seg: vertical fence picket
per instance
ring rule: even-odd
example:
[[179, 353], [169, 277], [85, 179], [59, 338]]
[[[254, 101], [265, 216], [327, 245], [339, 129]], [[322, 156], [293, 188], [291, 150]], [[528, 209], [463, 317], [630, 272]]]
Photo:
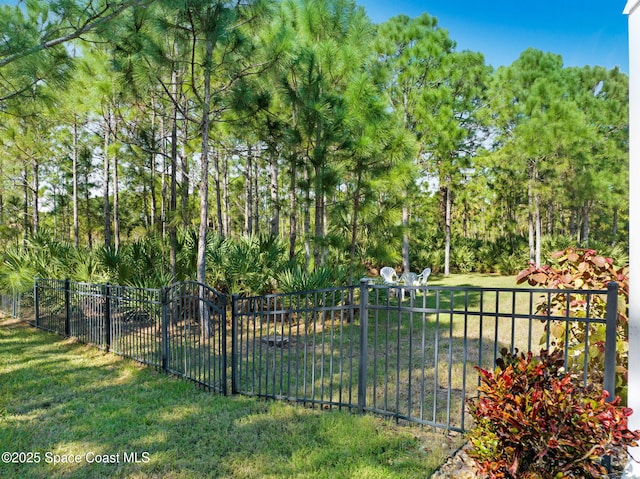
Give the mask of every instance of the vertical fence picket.
[[215, 356], [220, 373], [219, 375], [222, 386], [222, 394], [227, 395], [228, 393], [228, 387], [227, 383], [228, 379], [227, 372], [227, 324], [226, 320], [227, 300], [227, 295], [222, 295], [220, 299], [222, 303], [221, 308], [220, 317], [218, 321], [219, 328], [220, 354], [216, 354]]
[[65, 311], [64, 320], [64, 336], [69, 337], [71, 333], [70, 326], [70, 280], [65, 278], [64, 285], [64, 307]]
[[169, 344], [168, 341], [169, 314], [168, 305], [168, 287], [163, 287], [161, 291], [161, 367], [165, 374], [168, 370]]
[[359, 363], [358, 386], [358, 408], [362, 414], [365, 410], [367, 402], [367, 383], [368, 341], [368, 308], [369, 286], [368, 281], [363, 280], [360, 284], [360, 352]]
[[109, 351], [111, 346], [111, 321], [110, 302], [111, 290], [108, 282], [105, 286], [105, 311], [103, 329], [104, 327], [104, 344], [106, 351]]
[[232, 335], [231, 342], [232, 340], [231, 363], [231, 394], [238, 394], [239, 390], [239, 356], [240, 352], [239, 348], [238, 327], [238, 316], [237, 312], [238, 304], [238, 295], [234, 294], [231, 299], [232, 319]]
[[40, 328], [40, 311], [39, 306], [40, 308], [39, 293], [39, 282], [38, 278], [34, 278], [34, 299], [35, 305], [34, 303], [35, 317], [35, 326], [36, 328]]

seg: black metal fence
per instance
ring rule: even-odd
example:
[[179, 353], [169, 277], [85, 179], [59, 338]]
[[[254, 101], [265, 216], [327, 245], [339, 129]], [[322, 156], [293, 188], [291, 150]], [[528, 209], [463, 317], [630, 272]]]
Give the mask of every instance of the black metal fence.
[[226, 310], [226, 296], [204, 285], [192, 282], [179, 283], [162, 289], [150, 289], [111, 285], [76, 283], [65, 280], [38, 279], [35, 285], [36, 311], [34, 321], [36, 327], [66, 336], [74, 336], [81, 341], [183, 377], [219, 392], [227, 394]]
[[244, 298], [233, 296], [232, 327], [232, 391], [236, 393], [286, 399], [327, 407], [364, 409], [363, 401], [366, 388], [360, 374], [362, 334], [366, 331], [366, 324], [362, 326], [362, 316], [366, 310], [360, 308], [359, 297], [361, 293], [357, 285], [341, 288]]
[[20, 318], [27, 321], [33, 320], [34, 314], [34, 300], [32, 292], [24, 293], [12, 292], [14, 293], [0, 293], [0, 311], [14, 318]]
[[[346, 408], [377, 413], [404, 421], [459, 431], [470, 426], [464, 412], [466, 399], [477, 394], [478, 378], [476, 366], [493, 369], [502, 349], [538, 352], [553, 346], [552, 331], [560, 329], [570, 336], [575, 324], [583, 324], [584, 339], [580, 344], [571, 347], [565, 342], [565, 362], [587, 382], [597, 376], [604, 377], [604, 385], [612, 394], [615, 382], [617, 299], [617, 285], [611, 284], [608, 291], [426, 287], [392, 287], [365, 283], [358, 286], [248, 298], [233, 297], [233, 392], [293, 400], [326, 408]], [[598, 327], [606, 329], [605, 356], [603, 364], [593, 359], [590, 336], [596, 337]], [[561, 316], [554, 316], [550, 310], [538, 311], [538, 305], [550, 303], [553, 295], [562, 294], [567, 306]], [[607, 304], [606, 318], [596, 317], [596, 297]], [[570, 306], [578, 300], [582, 309], [576, 312]]]
[[[493, 368], [502, 349], [538, 352], [553, 346], [553, 333], [574, 334], [574, 325], [582, 325], [580, 341], [564, 344], [565, 362], [586, 380], [603, 380], [606, 389], [614, 393], [616, 357], [617, 285], [611, 282], [607, 291], [430, 287], [393, 287], [363, 283], [354, 286], [254, 297], [227, 297], [204, 285], [188, 281], [157, 290], [38, 279], [32, 300], [33, 325], [91, 344], [184, 377], [220, 392], [289, 400], [321, 407], [373, 412], [403, 421], [463, 432], [470, 424], [465, 415], [465, 399], [477, 394], [478, 376], [475, 367]], [[551, 310], [539, 310], [539, 304], [548, 304], [559, 294], [567, 304], [562, 314], [554, 317]], [[604, 363], [591, 356], [594, 349], [605, 349]], [[607, 304], [604, 319], [596, 305]], [[579, 312], [570, 306], [580, 303]]]

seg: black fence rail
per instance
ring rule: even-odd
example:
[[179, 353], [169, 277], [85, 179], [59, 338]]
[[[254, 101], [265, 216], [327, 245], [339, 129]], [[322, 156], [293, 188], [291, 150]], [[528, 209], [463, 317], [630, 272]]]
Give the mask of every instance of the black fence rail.
[[[478, 376], [476, 367], [493, 368], [502, 349], [537, 352], [563, 346], [567, 367], [587, 381], [603, 381], [605, 388], [614, 396], [616, 360], [617, 285], [611, 282], [607, 291], [383, 286], [364, 281], [355, 286], [254, 297], [225, 296], [205, 285], [189, 281], [160, 289], [148, 289], [38, 279], [31, 299], [20, 303], [37, 327], [85, 342], [183, 377], [221, 393], [241, 394], [294, 401], [329, 409], [335, 408], [380, 414], [402, 421], [462, 432], [470, 426], [465, 410], [466, 399], [477, 394]], [[566, 306], [558, 316], [544, 306], [560, 298]], [[578, 330], [581, 336], [555, 345], [557, 335], [572, 338]], [[604, 359], [592, 355], [593, 350], [604, 350]]]

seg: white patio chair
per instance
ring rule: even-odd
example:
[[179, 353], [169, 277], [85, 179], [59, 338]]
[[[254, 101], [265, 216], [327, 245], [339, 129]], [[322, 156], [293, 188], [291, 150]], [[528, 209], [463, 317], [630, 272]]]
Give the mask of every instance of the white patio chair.
[[[402, 273], [400, 280], [405, 286], [410, 286], [410, 287], [419, 285], [418, 279], [418, 275], [412, 272]], [[415, 299], [415, 289], [409, 289], [411, 299]], [[401, 300], [404, 300], [405, 290], [403, 287], [401, 290]]]
[[[381, 268], [380, 273], [381, 278], [382, 276], [383, 285], [390, 286], [394, 286], [398, 284], [398, 277], [394, 269], [394, 268], [386, 266], [386, 267]], [[389, 288], [388, 293], [389, 297], [397, 295], [397, 293], [394, 288]]]
[[398, 277], [393, 267], [383, 267], [380, 271], [380, 275], [383, 280], [383, 284], [388, 285], [396, 285], [398, 282]]
[[418, 274], [418, 285], [422, 286], [426, 286], [427, 285], [428, 279], [431, 273], [431, 268], [425, 268], [419, 276]]

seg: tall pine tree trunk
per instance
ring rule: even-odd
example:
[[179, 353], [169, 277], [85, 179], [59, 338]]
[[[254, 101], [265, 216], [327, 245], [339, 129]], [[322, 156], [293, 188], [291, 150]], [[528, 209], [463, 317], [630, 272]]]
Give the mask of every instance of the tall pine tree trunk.
[[297, 185], [296, 184], [296, 164], [295, 155], [292, 154], [290, 161], [290, 175], [289, 198], [289, 205], [290, 209], [289, 214], [289, 256], [290, 260], [293, 260], [295, 256], [295, 250], [297, 238], [297, 215], [296, 192]]
[[[409, 225], [409, 211], [407, 202], [408, 194], [406, 190], [402, 192], [403, 200], [401, 218], [403, 232], [402, 245], [402, 266], [403, 272], [407, 273], [410, 272], [409, 243], [409, 235], [408, 231]], [[403, 93], [403, 123], [406, 127], [408, 123], [409, 101], [406, 89]]]
[[253, 179], [252, 181], [253, 167], [252, 147], [249, 143], [247, 147], [247, 155], [245, 169], [245, 232], [248, 236], [252, 234], [253, 220], [252, 222], [253, 214], [253, 196], [252, 192], [253, 188]]
[[259, 221], [259, 206], [260, 202], [259, 187], [259, 164], [260, 156], [259, 151], [254, 160], [253, 185], [253, 189], [254, 193], [253, 196], [254, 200], [253, 211], [253, 232], [256, 236], [260, 234]]
[[612, 231], [612, 241], [610, 245], [615, 246], [617, 242], [618, 218], [618, 207], [614, 206], [613, 210]]
[[152, 150], [149, 156], [149, 170], [150, 174], [149, 185], [151, 199], [150, 200], [150, 207], [151, 211], [150, 216], [150, 227], [155, 233], [155, 228], [157, 217], [157, 208], [155, 179], [156, 167], [156, 160], [155, 162], [157, 145], [156, 126], [156, 111], [155, 104], [152, 99], [152, 116], [151, 120], [152, 130]]
[[79, 246], [79, 217], [78, 194], [78, 132], [77, 115], [74, 114], [73, 130], [72, 159], [72, 198], [73, 220], [73, 231], [74, 245], [77, 249]]
[[188, 226], [191, 222], [189, 204], [189, 191], [190, 187], [189, 170], [189, 160], [187, 154], [188, 132], [188, 121], [184, 118], [183, 123], [181, 146], [181, 194], [181, 213], [183, 226]]
[[33, 181], [32, 192], [33, 198], [32, 202], [33, 214], [33, 235], [37, 235], [39, 231], [39, 225], [40, 221], [39, 214], [39, 160], [34, 158], [33, 165]]
[[[325, 266], [328, 255], [327, 234], [328, 219], [327, 206], [327, 197], [325, 193], [323, 196], [323, 203], [322, 210], [323, 214], [322, 218], [323, 240], [321, 252], [321, 266]], [[335, 196], [331, 199], [335, 204]]]
[[[119, 192], [118, 159], [118, 155], [116, 152], [113, 157], [113, 225], [114, 243], [116, 251], [120, 249], [120, 228], [119, 205]], [[114, 119], [113, 129], [114, 139], [117, 130], [117, 126]]]
[[315, 185], [314, 225], [315, 225], [314, 239], [313, 246], [314, 268], [318, 268], [322, 263], [322, 254], [324, 239], [324, 230], [323, 226], [324, 222], [324, 192], [321, 168], [314, 165]]
[[403, 237], [402, 244], [402, 266], [403, 272], [410, 272], [409, 245], [409, 236], [408, 232], [409, 226], [409, 209], [407, 203], [407, 195], [405, 191], [403, 195], [402, 216]]
[[353, 274], [355, 269], [357, 236], [358, 226], [358, 218], [360, 207], [360, 194], [362, 175], [361, 169], [358, 169], [356, 175], [356, 182], [353, 197], [351, 233], [350, 250], [350, 263], [349, 284], [353, 284]]
[[22, 210], [23, 216], [23, 248], [27, 246], [28, 239], [31, 226], [31, 222], [29, 220], [29, 214], [28, 210], [29, 202], [29, 195], [28, 172], [28, 166], [25, 161], [22, 174], [23, 198]]
[[161, 232], [163, 240], [165, 239], [167, 231], [167, 196], [168, 184], [166, 179], [167, 177], [167, 157], [166, 144], [164, 140], [165, 136], [165, 129], [164, 118], [161, 116], [160, 125], [160, 136], [163, 140], [163, 143], [161, 147], [162, 151], [161, 185], [161, 197], [160, 202], [161, 210], [160, 214], [161, 228]]
[[144, 213], [144, 221], [146, 230], [149, 231], [150, 229], [149, 200], [149, 196], [148, 187], [145, 177], [142, 183], [142, 197]]
[[[297, 239], [298, 229], [297, 222], [297, 204], [296, 199], [297, 179], [296, 156], [296, 152], [291, 152], [289, 160], [290, 169], [289, 202], [289, 256], [290, 260], [293, 260], [295, 256], [295, 250]], [[297, 114], [295, 106], [292, 109], [292, 123], [294, 130], [297, 126]]]
[[583, 208], [584, 215], [583, 220], [583, 229], [582, 242], [582, 246], [588, 247], [589, 242], [590, 224], [589, 226], [590, 209], [590, 205], [589, 201], [585, 201]]
[[118, 165], [118, 156], [116, 153], [113, 157], [113, 227], [114, 245], [116, 250], [119, 250], [120, 244], [120, 228], [119, 205], [119, 188]]
[[[205, 32], [205, 51], [202, 60], [203, 65], [202, 114], [200, 125], [200, 131], [202, 140], [201, 153], [201, 181], [199, 191], [200, 203], [197, 256], [197, 281], [203, 285], [206, 283], [206, 260], [207, 238], [209, 215], [209, 156], [210, 152], [209, 139], [211, 120], [211, 103], [212, 99], [211, 86], [213, 54], [216, 43], [216, 28], [210, 28], [216, 26], [218, 21], [220, 4], [217, 4], [215, 12], [211, 6], [207, 8], [206, 17], [209, 28]], [[199, 310], [199, 318], [201, 331], [205, 339], [211, 335], [209, 308], [202, 306]], [[200, 286], [200, 297], [205, 295], [204, 286]]]
[[310, 239], [311, 221], [310, 217], [311, 201], [309, 174], [308, 167], [305, 165], [303, 169], [304, 173], [303, 179], [305, 186], [305, 200], [303, 216], [303, 232], [305, 256], [305, 265], [308, 269], [311, 263], [311, 250]]
[[172, 71], [172, 95], [174, 99], [172, 108], [171, 129], [171, 159], [170, 184], [169, 224], [168, 225], [170, 244], [170, 273], [172, 278], [176, 278], [177, 248], [177, 229], [176, 225], [177, 197], [177, 174], [178, 152], [178, 109], [177, 105], [178, 87], [177, 71]]
[[450, 260], [451, 238], [451, 191], [449, 182], [445, 188], [445, 261], [444, 274], [448, 276], [450, 273]]
[[89, 186], [89, 168], [85, 166], [83, 170], [84, 190], [84, 196], [85, 212], [87, 232], [87, 240], [88, 246], [91, 250], [93, 247], [93, 238], [92, 229], [91, 211]]
[[272, 154], [270, 157], [270, 194], [272, 213], [270, 220], [271, 233], [276, 239], [279, 235], [280, 211], [278, 181], [278, 163], [276, 154]]
[[[197, 255], [197, 281], [203, 284], [206, 282], [206, 245], [208, 225], [208, 209], [209, 205], [208, 192], [209, 168], [209, 133], [211, 120], [210, 116], [211, 94], [211, 83], [213, 52], [215, 44], [212, 32], [207, 32], [205, 42], [205, 55], [203, 59], [204, 66], [203, 77], [204, 85], [203, 89], [202, 116], [200, 124], [200, 131], [202, 140], [201, 153], [201, 181], [199, 190], [200, 204], [200, 210]], [[206, 335], [209, 331], [208, 317], [202, 310], [201, 323], [202, 330]], [[204, 310], [207, 308], [200, 308]]]
[[110, 123], [111, 113], [108, 111], [105, 127], [104, 137], [103, 156], [103, 204], [104, 238], [104, 244], [106, 248], [109, 248], [111, 244], [111, 214], [109, 193], [110, 173], [110, 160], [108, 152], [110, 141]]
[[148, 185], [149, 193], [149, 206], [150, 210], [149, 219], [149, 226], [150, 230], [155, 232], [157, 213], [156, 193], [155, 182], [155, 153], [151, 152], [149, 156], [149, 187]]
[[222, 207], [222, 223], [224, 230], [223, 236], [227, 237], [230, 236], [231, 232], [230, 216], [229, 211], [230, 200], [229, 177], [229, 171], [228, 156], [223, 154], [222, 163], [222, 196], [223, 200]]
[[535, 261], [536, 267], [540, 267], [541, 263], [541, 249], [542, 227], [542, 217], [540, 211], [540, 199], [539, 195], [535, 195], [535, 232], [536, 236], [535, 247]]
[[218, 146], [214, 151], [214, 179], [216, 202], [216, 216], [218, 233], [225, 238], [227, 235], [226, 227], [223, 215], [223, 204], [222, 197], [224, 188], [221, 184], [220, 154], [220, 149]]
[[528, 213], [527, 217], [528, 225], [528, 235], [529, 257], [530, 262], [535, 262], [535, 237], [534, 214], [534, 206], [533, 183], [531, 167], [529, 173], [528, 190]]
[[542, 220], [540, 212], [540, 198], [538, 194], [534, 192], [534, 187], [537, 183], [539, 177], [536, 163], [532, 161], [529, 166], [528, 197], [528, 218], [529, 240], [529, 253], [530, 261], [539, 267], [541, 263], [541, 246]]

